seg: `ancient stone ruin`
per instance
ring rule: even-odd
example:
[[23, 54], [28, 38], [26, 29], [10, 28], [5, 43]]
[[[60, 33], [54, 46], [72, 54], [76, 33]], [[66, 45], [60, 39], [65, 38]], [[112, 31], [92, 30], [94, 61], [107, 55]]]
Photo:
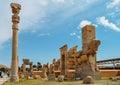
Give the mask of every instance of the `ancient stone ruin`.
[[[96, 56], [98, 48], [98, 47], [100, 44], [100, 40], [96, 40], [95, 31], [95, 27], [90, 25], [88, 25], [82, 28], [82, 50], [77, 51], [77, 47], [79, 46], [75, 46], [73, 47], [68, 50], [68, 49], [67, 45], [62, 46], [60, 49], [60, 59], [57, 60], [55, 59], [54, 58], [52, 64], [49, 65], [49, 63], [43, 65], [41, 69], [38, 71], [33, 71], [33, 66], [32, 62], [29, 61], [29, 59], [23, 59], [22, 70], [23, 68], [23, 73], [25, 77], [38, 75], [42, 78], [48, 78], [48, 80], [55, 80], [55, 77], [59, 77], [60, 81], [63, 81], [63, 79], [84, 79], [88, 76], [91, 76], [91, 78], [96, 79], [100, 78], [100, 73], [98, 68], [96, 64]], [[28, 71], [27, 72], [25, 67], [26, 65], [30, 65], [30, 70]], [[60, 77], [61, 76], [63, 77]]]
[[[32, 77], [33, 71], [33, 63], [28, 60], [30, 59], [23, 59], [22, 70], [23, 70], [23, 74], [25, 78]], [[29, 65], [31, 67], [27, 69], [26, 69], [26, 65]]]
[[[77, 47], [79, 46], [75, 46], [71, 48], [70, 47], [69, 51], [67, 45], [62, 46], [60, 49], [60, 59], [57, 60], [55, 59], [54, 58], [52, 64], [50, 64], [50, 67], [48, 63], [43, 65], [42, 72], [40, 76], [46, 78], [47, 76], [51, 79], [54, 80], [53, 76], [58, 77], [59, 75], [64, 76], [65, 79], [72, 78], [78, 78], [83, 79], [87, 77], [85, 76], [91, 76], [92, 78], [96, 78], [101, 75], [99, 75], [99, 70], [96, 64], [96, 56], [98, 48], [98, 47], [100, 44], [100, 40], [96, 40], [95, 27], [90, 25], [86, 25], [86, 26], [82, 28], [82, 50], [78, 51], [77, 52]], [[12, 51], [12, 57], [11, 74], [11, 81], [14, 82], [19, 80], [18, 75], [18, 25], [20, 18], [18, 15], [21, 8], [21, 5], [14, 3], [12, 3], [11, 6], [13, 15], [12, 18], [13, 25], [12, 28], [13, 32]], [[30, 59], [23, 59], [23, 66], [22, 64], [23, 73], [25, 77], [32, 76], [33, 74], [33, 63], [28, 60]], [[26, 65], [30, 65], [30, 70], [28, 71], [26, 71]]]
[[44, 65], [42, 69], [42, 78], [47, 78], [47, 70], [48, 66], [46, 65]]
[[11, 3], [12, 13], [13, 13], [12, 18], [13, 25], [12, 26], [13, 33], [12, 36], [12, 58], [11, 71], [11, 77], [10, 81], [13, 82], [18, 82], [19, 81], [18, 72], [18, 25], [20, 18], [18, 15], [21, 9], [21, 5], [15, 3]]
[[66, 79], [67, 78], [79, 78], [83, 79], [87, 76], [93, 76], [91, 77], [95, 78], [96, 71], [97, 72], [99, 71], [96, 64], [96, 56], [98, 48], [98, 47], [100, 44], [100, 40], [96, 40], [95, 31], [95, 27], [90, 25], [88, 25], [82, 28], [82, 50], [78, 51], [77, 52], [77, 47], [79, 46], [74, 46], [74, 47], [69, 49], [69, 51], [67, 45], [65, 45], [60, 48], [60, 52], [61, 56], [60, 61], [61, 75], [64, 75]]
[[[33, 71], [33, 63], [28, 60], [30, 59], [23, 59], [22, 70], [22, 72], [25, 78], [26, 77], [37, 75], [43, 78], [49, 77], [47, 78], [50, 80], [55, 80], [55, 77], [58, 77], [58, 81], [62, 81], [65, 79], [84, 79], [84, 83], [85, 82], [95, 79], [100, 78], [100, 73], [98, 68], [96, 64], [96, 58], [98, 47], [100, 44], [100, 40], [97, 40], [96, 38], [95, 27], [90, 25], [86, 25], [86, 26], [82, 28], [82, 50], [79, 50], [78, 52], [77, 47], [79, 46], [75, 46], [69, 49], [67, 45], [62, 46], [60, 49], [60, 59], [57, 59], [59, 60], [53, 59], [52, 65], [51, 63], [49, 67], [49, 65], [48, 63], [43, 65], [41, 70], [39, 70], [36, 72]], [[12, 29], [12, 55], [11, 72], [11, 76], [10, 81], [13, 82], [17, 82], [19, 81], [18, 72], [18, 29], [18, 24], [20, 20], [20, 18], [18, 15], [21, 9], [21, 5], [15, 3], [11, 3], [12, 13], [13, 13], [12, 18], [12, 24], [13, 22]], [[28, 65], [30, 66], [29, 70], [26, 70], [26, 65]], [[113, 73], [116, 71], [111, 72], [107, 71], [109, 74], [109, 76], [112, 76], [111, 73]], [[119, 75], [119, 72], [118, 73], [117, 71], [117, 75]], [[112, 75], [115, 76], [116, 76], [116, 73], [115, 75]], [[103, 74], [105, 74], [104, 72]], [[108, 63], [108, 60], [107, 61]], [[113, 64], [113, 61], [112, 62]]]
[[51, 65], [46, 68], [50, 70], [47, 70], [47, 75], [51, 74], [55, 74], [56, 77], [60, 76], [58, 75], [63, 75], [65, 79], [72, 79], [70, 78], [79, 79], [77, 78], [82, 79], [86, 78], [86, 76], [90, 76], [95, 79], [101, 78], [100, 77], [100, 73], [98, 68], [96, 64], [96, 56], [98, 48], [98, 47], [100, 44], [100, 40], [96, 40], [95, 27], [90, 25], [88, 25], [82, 28], [82, 50], [78, 51], [77, 52], [77, 47], [79, 46], [75, 46], [71, 48], [70, 47], [69, 51], [67, 45], [62, 46], [60, 49], [60, 60], [59, 58], [56, 62], [56, 58], [55, 60], [54, 58], [52, 64], [49, 64]]

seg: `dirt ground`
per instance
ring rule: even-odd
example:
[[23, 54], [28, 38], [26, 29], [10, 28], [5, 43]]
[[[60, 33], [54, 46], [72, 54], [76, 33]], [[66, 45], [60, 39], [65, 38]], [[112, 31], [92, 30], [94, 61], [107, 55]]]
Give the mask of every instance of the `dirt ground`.
[[116, 81], [106, 80], [96, 80], [95, 79], [94, 84], [83, 84], [83, 81], [81, 80], [77, 81], [73, 81], [72, 79], [72, 81], [68, 81], [58, 82], [57, 80], [55, 81], [41, 80], [42, 79], [33, 80], [29, 80], [23, 79], [25, 80], [20, 80], [20, 82], [16, 83], [10, 83], [9, 81], [2, 85], [120, 85], [120, 80]]

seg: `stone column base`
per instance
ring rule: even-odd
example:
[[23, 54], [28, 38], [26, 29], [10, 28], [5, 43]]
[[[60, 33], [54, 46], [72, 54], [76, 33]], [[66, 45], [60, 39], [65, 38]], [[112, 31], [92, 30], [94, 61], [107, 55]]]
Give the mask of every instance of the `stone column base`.
[[10, 81], [13, 82], [19, 82], [19, 77], [17, 76], [11, 76]]

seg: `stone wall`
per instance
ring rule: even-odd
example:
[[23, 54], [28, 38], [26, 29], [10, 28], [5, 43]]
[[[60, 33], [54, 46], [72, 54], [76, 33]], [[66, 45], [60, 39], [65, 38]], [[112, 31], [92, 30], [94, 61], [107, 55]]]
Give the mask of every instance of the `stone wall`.
[[42, 71], [33, 71], [33, 75], [37, 75], [42, 76]]
[[100, 70], [101, 74], [101, 78], [103, 79], [110, 78], [118, 76], [120, 76], [120, 70]]

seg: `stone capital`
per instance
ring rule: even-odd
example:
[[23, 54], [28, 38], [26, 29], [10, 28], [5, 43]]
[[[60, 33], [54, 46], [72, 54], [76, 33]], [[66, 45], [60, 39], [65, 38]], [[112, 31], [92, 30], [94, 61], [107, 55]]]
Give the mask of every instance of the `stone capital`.
[[19, 14], [19, 13], [21, 9], [21, 5], [16, 3], [12, 3], [10, 4], [12, 9], [12, 13], [16, 15]]

